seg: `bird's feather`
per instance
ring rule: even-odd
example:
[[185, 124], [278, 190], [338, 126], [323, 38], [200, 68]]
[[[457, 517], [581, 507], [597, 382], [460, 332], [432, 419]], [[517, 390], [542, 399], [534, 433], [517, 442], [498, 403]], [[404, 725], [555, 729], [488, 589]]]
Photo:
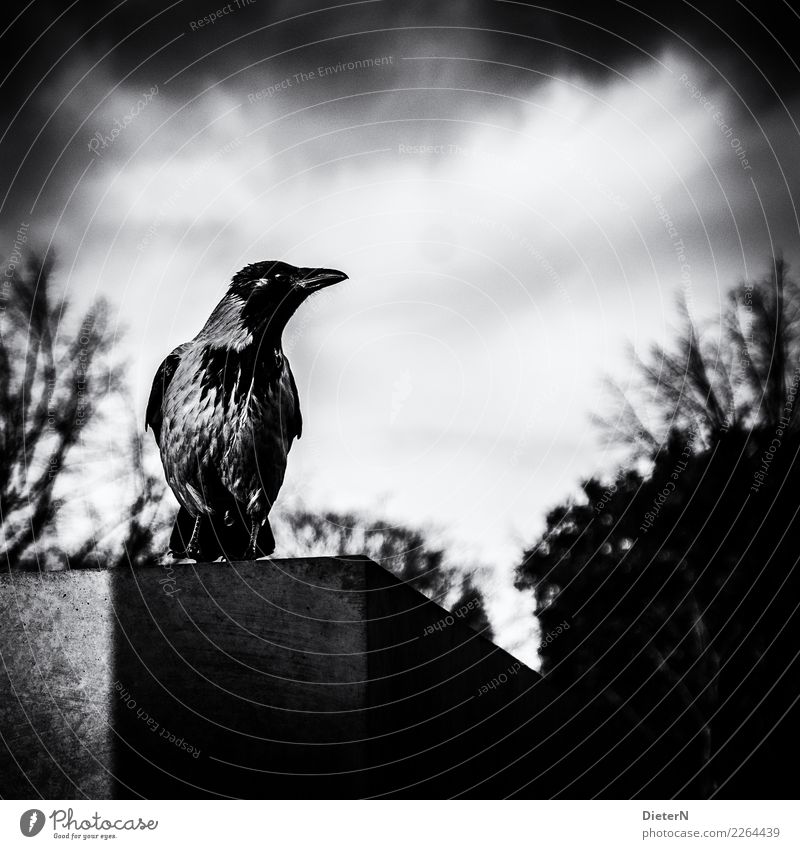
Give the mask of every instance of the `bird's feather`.
[[170, 383], [180, 362], [181, 356], [188, 347], [188, 343], [184, 343], [173, 350], [161, 363], [154, 378], [146, 409], [145, 420], [145, 432], [148, 428], [152, 429], [157, 445], [160, 445], [160, 437], [163, 418], [163, 406], [164, 398]]
[[298, 391], [293, 373], [288, 370], [293, 398], [295, 415], [291, 424], [291, 432], [298, 440], [302, 435], [302, 430], [303, 424]]

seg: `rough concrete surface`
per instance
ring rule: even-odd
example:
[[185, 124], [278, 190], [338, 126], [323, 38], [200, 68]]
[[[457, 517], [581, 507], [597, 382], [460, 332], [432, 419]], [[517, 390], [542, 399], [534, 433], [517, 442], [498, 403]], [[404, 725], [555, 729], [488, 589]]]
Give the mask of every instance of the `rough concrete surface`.
[[459, 796], [543, 795], [555, 778], [552, 729], [558, 712], [538, 675], [365, 557], [340, 557], [170, 566], [128, 571], [5, 575], [0, 581], [0, 610], [3, 614], [0, 725], [5, 746], [0, 755], [0, 795], [7, 797], [272, 797]]
[[35, 574], [13, 573], [0, 576], [0, 645], [3, 669], [0, 675], [0, 732], [4, 745], [0, 747], [0, 795], [6, 798], [58, 798], [108, 797], [111, 792], [111, 721], [113, 705], [111, 697], [113, 638], [110, 573], [102, 571]]

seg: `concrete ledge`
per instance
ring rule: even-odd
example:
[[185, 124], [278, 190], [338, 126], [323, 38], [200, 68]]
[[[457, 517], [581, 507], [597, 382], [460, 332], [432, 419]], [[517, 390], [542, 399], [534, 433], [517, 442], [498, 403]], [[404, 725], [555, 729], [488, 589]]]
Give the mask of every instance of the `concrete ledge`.
[[3, 621], [0, 723], [5, 751], [0, 752], [0, 795], [7, 797], [148, 797], [339, 798], [384, 795], [418, 797], [505, 796], [524, 788], [525, 796], [551, 796], [556, 785], [558, 712], [538, 675], [365, 557], [341, 557], [220, 564], [189, 564], [132, 571], [5, 575], [0, 580], [0, 611]]

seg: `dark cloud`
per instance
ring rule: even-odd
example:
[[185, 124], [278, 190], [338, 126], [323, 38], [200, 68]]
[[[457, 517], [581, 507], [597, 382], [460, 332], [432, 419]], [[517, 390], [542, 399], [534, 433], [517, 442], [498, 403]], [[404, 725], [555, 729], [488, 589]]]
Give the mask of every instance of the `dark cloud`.
[[[459, 57], [463, 61], [446, 63], [395, 62], [394, 73], [378, 80], [368, 75], [333, 75], [319, 92], [326, 98], [368, 91], [384, 83], [386, 88], [440, 87], [485, 90], [505, 95], [530, 90], [550, 75], [577, 77], [598, 83], [629, 73], [668, 52], [686, 55], [715, 90], [731, 88], [742, 117], [731, 115], [740, 127], [743, 120], [782, 108], [777, 98], [793, 96], [798, 87], [798, 69], [794, 55], [798, 15], [787, 2], [673, 1], [668, 3], [582, 2], [567, 0], [550, 5], [508, 0], [455, 0], [437, 3], [390, 0], [324, 4], [316, 0], [213, 0], [168, 3], [143, 0], [104, 4], [82, 0], [69, 4], [48, 0], [34, 0], [19, 10], [6, 5], [2, 40], [4, 71], [0, 155], [7, 167], [0, 188], [4, 223], [15, 225], [52, 170], [46, 188], [56, 209], [85, 163], [67, 149], [81, 132], [81, 152], [85, 154], [82, 124], [116, 83], [133, 92], [158, 84], [175, 103], [187, 102], [218, 81], [239, 92], [257, 91], [286, 75], [325, 65], [382, 55]], [[419, 115], [435, 113], [446, 100], [429, 93], [405, 99]], [[213, 23], [203, 20], [221, 8], [228, 10]]]
[[166, 79], [191, 64], [180, 84], [189, 89], [199, 77], [226, 75], [275, 53], [290, 51], [294, 62], [305, 51], [322, 58], [358, 50], [413, 49], [415, 44], [436, 45], [443, 53], [499, 60], [554, 74], [575, 71], [596, 77], [624, 70], [669, 46], [693, 52], [719, 68], [736, 86], [766, 97], [770, 83], [781, 94], [796, 90], [798, 69], [793, 57], [798, 15], [786, 2], [748, 3], [726, 1], [689, 3], [679, 0], [667, 3], [579, 2], [567, 0], [554, 4], [476, 0], [435, 3], [389, 0], [336, 4], [290, 1], [236, 0], [222, 5], [231, 10], [212, 25], [191, 26], [220, 8], [207, 0], [167, 3], [148, 1], [105, 4], [81, 0], [68, 5], [54, 0], [34, 0], [21, 10], [7, 4], [2, 39], [4, 63], [10, 73], [3, 86], [2, 109], [7, 120], [30, 95], [35, 103], [75, 82], [65, 70], [80, 56], [89, 68], [96, 61], [116, 79], [131, 73], [134, 80]]
[[[742, 84], [757, 84], [763, 73], [778, 91], [791, 91], [797, 85], [797, 67], [793, 58], [798, 15], [786, 2], [742, 3], [732, 0], [705, 0], [693, 4], [680, 0], [667, 3], [581, 2], [566, 0], [551, 5], [511, 0], [455, 0], [446, 4], [402, 0], [338, 3], [238, 0], [219, 5], [203, 0], [168, 4], [149, 0], [104, 5], [84, 0], [68, 5], [52, 0], [34, 0], [22, 11], [3, 36], [5, 62], [14, 62], [36, 41], [12, 78], [20, 96], [47, 70], [48, 65], [70, 47], [96, 60], [111, 50], [105, 62], [119, 76], [143, 62], [146, 77], [158, 72], [166, 77], [196, 61], [202, 74], [229, 71], [279, 51], [298, 50], [314, 41], [312, 50], [322, 56], [351, 49], [359, 41], [378, 47], [395, 44], [434, 43], [449, 51], [479, 50], [485, 56], [515, 62], [552, 74], [572, 70], [595, 75], [623, 70], [658, 53], [667, 45], [693, 51]], [[230, 10], [213, 24], [191, 26], [219, 9], [220, 5]], [[166, 51], [153, 55], [153, 51], [183, 33], [183, 37]], [[58, 84], [58, 71], [49, 83]]]

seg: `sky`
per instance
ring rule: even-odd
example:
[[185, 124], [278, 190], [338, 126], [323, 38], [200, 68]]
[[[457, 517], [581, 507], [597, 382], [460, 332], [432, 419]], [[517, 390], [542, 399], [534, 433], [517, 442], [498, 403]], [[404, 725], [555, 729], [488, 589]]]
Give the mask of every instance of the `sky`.
[[[155, 369], [165, 354], [197, 332], [236, 271], [249, 262], [268, 259], [343, 269], [351, 279], [306, 303], [288, 326], [284, 339], [302, 399], [306, 430], [293, 450], [282, 498], [314, 509], [355, 510], [422, 527], [462, 565], [488, 564], [483, 576], [500, 642], [530, 659], [530, 622], [511, 586], [512, 566], [543, 529], [546, 511], [575, 494], [581, 478], [612, 471], [620, 455], [603, 444], [589, 416], [610, 411], [604, 376], [629, 384], [633, 376], [627, 346], [643, 352], [678, 326], [677, 298], [683, 297], [696, 320], [713, 322], [731, 285], [764, 274], [774, 249], [797, 261], [798, 68], [788, 51], [798, 18], [787, 3], [553, 4], [460, 0], [444, 4], [381, 0], [336, 4], [238, 0], [220, 8], [204, 2], [52, 3], [36, 0], [10, 13], [0, 37], [4, 46], [0, 254], [8, 257], [23, 225], [30, 245], [55, 255], [62, 292], [78, 308], [103, 295], [112, 303], [137, 411], [142, 413]], [[116, 452], [119, 429], [107, 433], [108, 452]], [[103, 464], [93, 464], [86, 475], [102, 480]]]

